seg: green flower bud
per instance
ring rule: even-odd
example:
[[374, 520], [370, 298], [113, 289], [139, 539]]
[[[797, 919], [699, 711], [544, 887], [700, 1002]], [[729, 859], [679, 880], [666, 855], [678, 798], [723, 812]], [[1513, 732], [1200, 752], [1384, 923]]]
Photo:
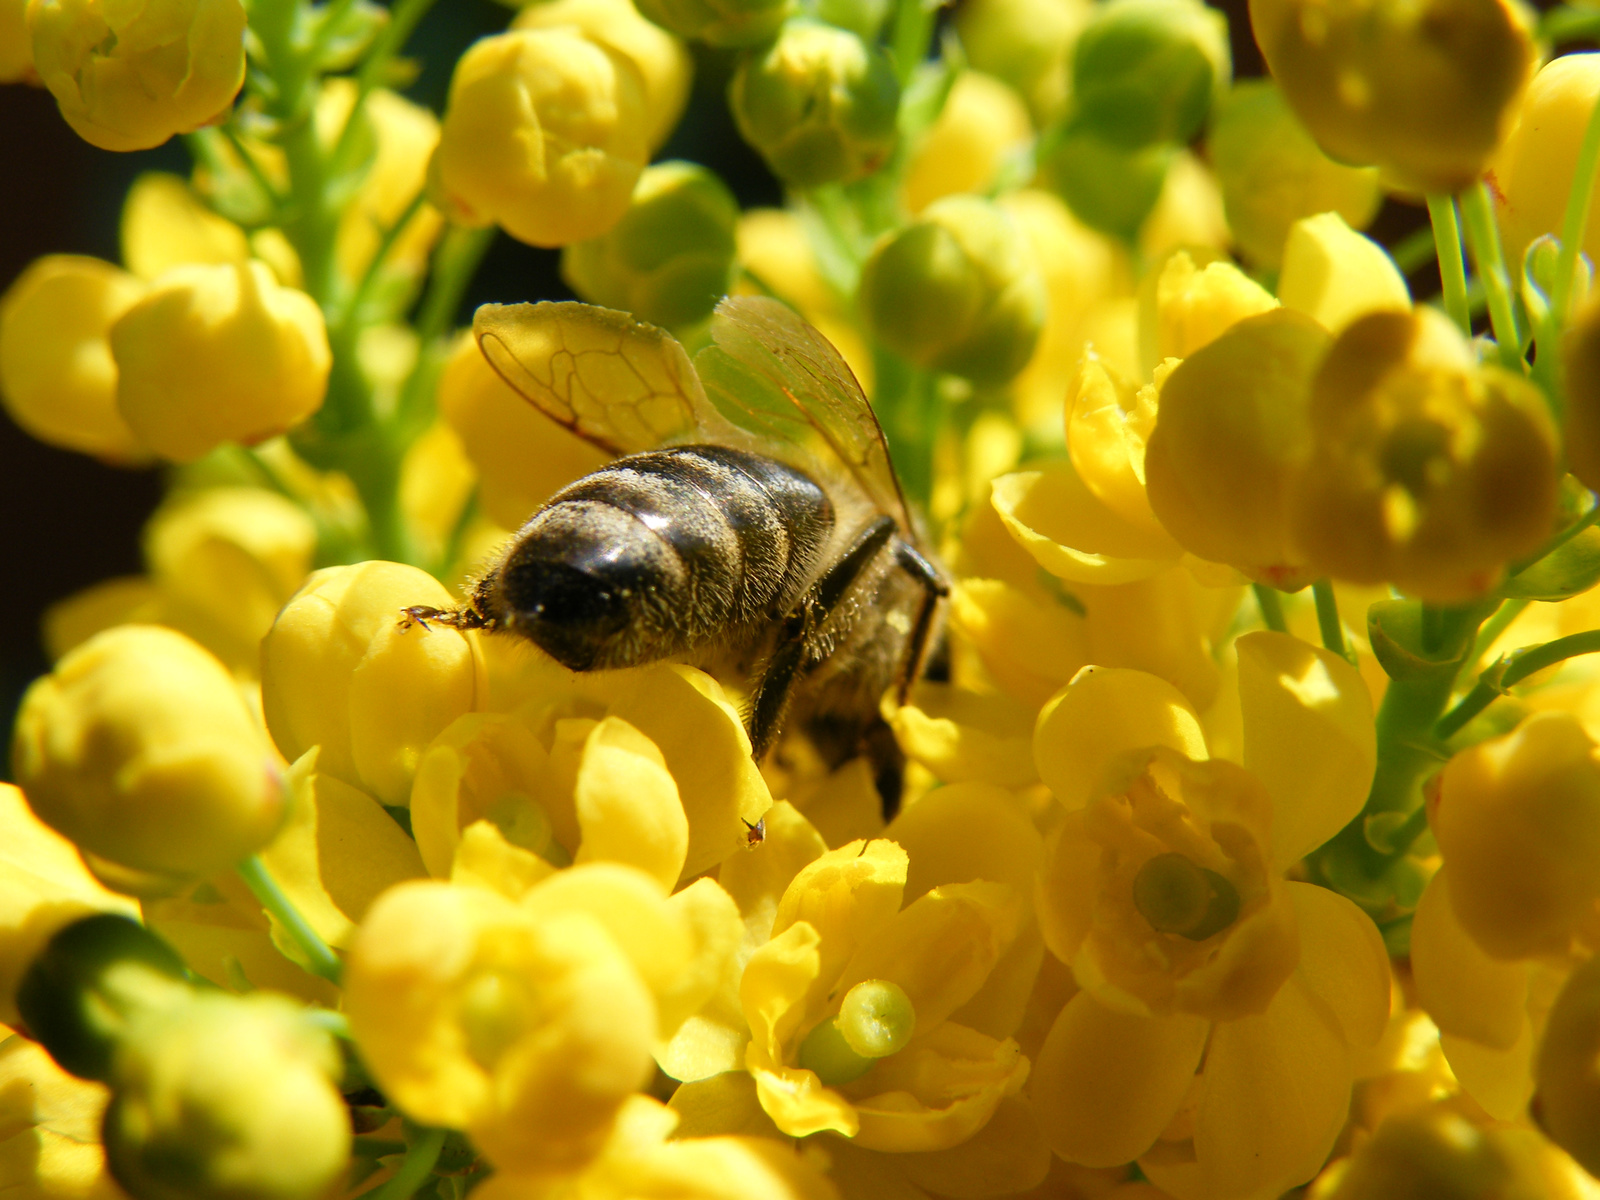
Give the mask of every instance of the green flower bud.
[[914, 222], [881, 238], [862, 271], [858, 305], [875, 338], [921, 367], [954, 373], [980, 383], [1003, 383], [1020, 371], [1032, 355], [1046, 312], [1046, 290], [1029, 240], [1004, 212], [991, 202], [972, 196], [954, 194], [930, 204]]
[[772, 36], [792, 10], [792, 0], [636, 0], [636, 6], [641, 14], [661, 27], [682, 37], [699, 40], [715, 46], [748, 46], [761, 42]]
[[1352, 229], [1363, 229], [1374, 219], [1382, 198], [1376, 169], [1345, 166], [1328, 158], [1293, 114], [1278, 87], [1270, 80], [1249, 80], [1236, 85], [1218, 107], [1209, 137], [1210, 158], [1222, 191], [1228, 223], [1241, 249], [1251, 260], [1269, 269], [1280, 266], [1289, 229], [1296, 221], [1325, 212], [1338, 212]]
[[821, 21], [850, 31], [870, 42], [875, 40], [889, 14], [891, 7], [889, 0], [812, 0], [807, 11]]
[[675, 329], [707, 318], [718, 300], [728, 291], [736, 258], [735, 229], [739, 213], [737, 201], [713, 171], [692, 162], [667, 162], [645, 169], [635, 189], [630, 206], [617, 226], [596, 239], [569, 244], [562, 252], [562, 277], [585, 301], [631, 312], [648, 323]]
[[1097, 7], [1075, 44], [1072, 70], [1073, 94], [1079, 126], [1113, 145], [1131, 151], [1158, 143], [1188, 143], [1202, 127], [1212, 104], [1226, 86], [1232, 72], [1225, 15], [1195, 0], [1111, 0]]
[[258, 991], [245, 997], [201, 991], [180, 1007], [147, 1016], [131, 1025], [118, 1049], [112, 1067], [113, 1096], [103, 1121], [107, 1162], [114, 1177], [135, 1200], [313, 1200], [324, 1195], [346, 1167], [350, 1148], [350, 1120], [333, 1080], [340, 1071], [340, 1056], [330, 1035], [310, 1023], [301, 1007], [284, 997]]
[[1330, 157], [1347, 163], [1383, 166], [1400, 186], [1431, 191], [1455, 191], [1477, 179], [1506, 132], [1532, 68], [1535, 48], [1529, 32], [1510, 0], [1334, 0], [1250, 0], [1251, 23], [1266, 63], [1296, 114]]
[[900, 86], [887, 55], [851, 32], [804, 19], [789, 22], [771, 46], [742, 60], [730, 86], [730, 106], [741, 134], [783, 181], [800, 188], [855, 179], [870, 173], [887, 157], [895, 143]]
[[1086, 3], [1063, 3], [1058, 0], [964, 0], [955, 10], [955, 26], [972, 67], [1016, 87], [1026, 100], [1036, 123], [1042, 127], [1057, 121], [1066, 105], [1069, 81], [1068, 62], [1073, 44], [1092, 7]]
[[57, 931], [27, 971], [18, 990], [17, 1007], [32, 1037], [46, 1047], [59, 1065], [82, 1078], [109, 1080], [115, 1049], [131, 1024], [146, 1014], [186, 1005], [193, 991], [185, 981], [185, 963], [166, 942], [132, 919], [103, 912], [74, 922]]
[[1051, 154], [1039, 165], [1042, 180], [1063, 198], [1078, 218], [1096, 230], [1131, 241], [1159, 201], [1168, 170], [1177, 155], [1176, 147], [1160, 143], [1132, 151], [1109, 143], [1090, 130], [1075, 127], [1068, 130]]

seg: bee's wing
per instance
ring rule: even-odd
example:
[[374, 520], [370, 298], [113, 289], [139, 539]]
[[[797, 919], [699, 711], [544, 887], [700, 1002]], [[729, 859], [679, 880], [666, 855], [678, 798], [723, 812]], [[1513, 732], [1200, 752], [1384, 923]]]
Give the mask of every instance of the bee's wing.
[[472, 331], [485, 358], [506, 383], [557, 423], [610, 454], [620, 456], [645, 451], [698, 434], [712, 435], [722, 424], [711, 407], [683, 348], [670, 334], [622, 312], [574, 302], [543, 302], [535, 304], [483, 305], [475, 313]]
[[694, 366], [717, 413], [737, 427], [765, 440], [773, 439], [802, 447], [814, 458], [839, 461], [878, 508], [896, 519], [908, 536], [912, 528], [879, 422], [852, 371], [831, 343], [784, 304], [766, 297], [738, 296], [719, 302], [711, 326], [712, 343], [697, 354]]

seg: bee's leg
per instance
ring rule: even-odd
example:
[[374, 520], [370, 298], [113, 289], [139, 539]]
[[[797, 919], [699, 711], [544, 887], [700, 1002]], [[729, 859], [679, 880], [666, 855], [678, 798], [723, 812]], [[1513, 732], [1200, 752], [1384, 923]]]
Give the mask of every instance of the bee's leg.
[[434, 625], [461, 630], [488, 628], [492, 624], [475, 609], [469, 606], [454, 610], [437, 608], [429, 606], [412, 606], [400, 610], [399, 628], [403, 631], [414, 625], [420, 625], [425, 629], [431, 629]]
[[922, 663], [933, 628], [933, 620], [939, 601], [950, 594], [949, 585], [937, 568], [910, 543], [902, 540], [895, 544], [896, 563], [924, 587], [924, 594], [908, 640], [906, 654], [897, 686], [897, 703], [905, 705], [911, 688], [919, 676]]
[[868, 525], [838, 560], [819, 578], [784, 621], [782, 638], [762, 669], [752, 697], [749, 730], [753, 757], [759, 762], [775, 739], [794, 689], [812, 652], [814, 639], [834, 611], [893, 536], [896, 528], [892, 519], [884, 515]]

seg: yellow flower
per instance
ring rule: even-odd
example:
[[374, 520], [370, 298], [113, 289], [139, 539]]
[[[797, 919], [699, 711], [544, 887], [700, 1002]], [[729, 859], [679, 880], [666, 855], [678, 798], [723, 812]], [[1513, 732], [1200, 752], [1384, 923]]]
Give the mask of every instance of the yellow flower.
[[1250, 7], [1251, 24], [1268, 67], [1294, 111], [1329, 156], [1343, 162], [1383, 166], [1401, 186], [1417, 190], [1454, 191], [1474, 181], [1487, 164], [1507, 130], [1531, 71], [1536, 50], [1521, 11], [1503, 0], [1440, 0], [1421, 7], [1381, 0], [1351, 0], [1335, 5], [1319, 5], [1307, 0], [1254, 0]]
[[122, 890], [157, 889], [225, 869], [269, 842], [285, 816], [282, 782], [263, 733], [223, 665], [182, 634], [154, 626], [121, 626], [97, 635], [62, 659], [54, 673], [35, 682], [24, 697], [14, 733], [12, 765], [35, 813], [80, 846], [95, 873]]
[[980, 71], [968, 70], [958, 76], [936, 120], [921, 137], [909, 157], [905, 175], [904, 191], [906, 207], [914, 214], [942, 196], [957, 193], [985, 193], [1009, 155], [1032, 134], [1032, 122], [1020, 96], [1004, 82]]
[[1028, 240], [999, 206], [975, 196], [951, 195], [929, 205], [915, 222], [884, 236], [873, 249], [863, 269], [857, 303], [868, 326], [883, 343], [920, 366], [959, 374], [979, 382], [1003, 383], [1021, 370], [1032, 354], [1044, 321], [1048, 297]]
[[331, 362], [322, 313], [305, 293], [280, 286], [264, 263], [180, 266], [166, 273], [111, 326], [111, 348], [118, 367], [117, 407], [137, 436], [155, 452], [177, 462], [193, 461], [226, 441], [253, 443], [294, 427], [321, 407]]
[[[1541, 235], [1562, 229], [1566, 201], [1572, 185], [1582, 133], [1600, 90], [1600, 62], [1592, 52], [1562, 55], [1544, 64], [1532, 79], [1515, 112], [1515, 122], [1495, 158], [1491, 172], [1508, 262], [1519, 265], [1528, 244]], [[1600, 254], [1600, 196], [1590, 200], [1590, 216], [1582, 249], [1592, 258]]]
[[451, 217], [468, 225], [498, 224], [512, 236], [535, 246], [551, 247], [602, 234], [622, 217], [649, 152], [643, 83], [637, 68], [623, 54], [583, 36], [577, 28], [521, 29], [478, 41], [457, 62], [438, 146], [430, 165], [440, 203]]
[[[541, 912], [537, 887], [519, 904], [489, 890], [418, 881], [393, 888], [372, 908], [355, 941], [346, 971], [346, 1009], [365, 1060], [385, 1094], [419, 1122], [466, 1130], [496, 1166], [507, 1171], [573, 1170], [585, 1164], [603, 1147], [619, 1109], [650, 1077], [657, 1020], [655, 999], [633, 962], [608, 931], [606, 917], [579, 906]], [[637, 915], [632, 904], [612, 914], [624, 922]], [[656, 946], [657, 957], [672, 958], [672, 946]]]
[[1404, 278], [1386, 251], [1376, 243], [1351, 229], [1338, 212], [1326, 212], [1295, 221], [1288, 229], [1277, 293], [1284, 306], [1310, 315], [1336, 337], [1357, 318], [1371, 312], [1383, 310], [1408, 312], [1412, 305]]
[[1292, 591], [1314, 578], [1289, 535], [1287, 501], [1312, 442], [1308, 415], [1312, 376], [1328, 345], [1328, 336], [1314, 320], [1282, 308], [1240, 322], [1184, 360], [1162, 387], [1159, 413], [1146, 447], [1145, 466], [1151, 507], [1164, 526], [1188, 551], [1210, 561], [1227, 563], [1255, 579]]
[[1267, 269], [1279, 266], [1290, 227], [1296, 220], [1334, 210], [1355, 229], [1365, 228], [1375, 216], [1382, 198], [1376, 170], [1345, 165], [1326, 157], [1289, 108], [1280, 89], [1271, 79], [1239, 81], [1218, 108], [1207, 140], [1232, 229], [1244, 254]]
[[64, 118], [83, 139], [104, 150], [129, 151], [159, 146], [176, 133], [194, 131], [226, 111], [244, 80], [246, 12], [240, 0], [170, 0], [128, 8], [101, 0], [35, 0], [28, 13], [35, 70], [56, 99]]
[[1466, 341], [1440, 312], [1422, 308], [1413, 313], [1373, 313], [1353, 323], [1330, 348], [1310, 387], [1308, 461], [1283, 498], [1295, 541], [1314, 571], [1361, 583], [1387, 582], [1430, 603], [1456, 603], [1481, 594], [1494, 584], [1507, 561], [1534, 549], [1554, 532], [1557, 494], [1555, 435], [1540, 390], [1527, 380], [1493, 366], [1478, 366]]
[[630, 0], [544, 0], [524, 7], [512, 24], [512, 29], [535, 29], [569, 25], [581, 30], [584, 36], [624, 57], [635, 67], [643, 83], [647, 147], [653, 152], [664, 143], [677, 125], [689, 97], [694, 62], [682, 42], [652, 20], [646, 20]]
[[137, 917], [140, 910], [134, 901], [109, 891], [87, 871], [73, 844], [41, 822], [29, 808], [22, 792], [12, 784], [0, 784], [0, 1021], [16, 1023], [15, 999], [18, 982], [47, 941], [58, 929], [79, 918], [102, 910]]
[[406, 804], [423, 749], [451, 720], [473, 709], [484, 690], [475, 634], [446, 629], [400, 628], [401, 609], [415, 605], [449, 607], [453, 600], [436, 580], [416, 568], [381, 561], [318, 570], [284, 607], [262, 644], [262, 701], [267, 726], [284, 758], [294, 761], [316, 745], [322, 747], [317, 768], [392, 806]]
[[[853, 842], [810, 862], [795, 875], [778, 903], [772, 938], [753, 955], [744, 972], [740, 996], [752, 1036], [745, 1057], [763, 1107], [785, 1133], [796, 1137], [833, 1129], [869, 1149], [901, 1151], [944, 1149], [963, 1141], [986, 1123], [1003, 1097], [1019, 1090], [1029, 1069], [1014, 1041], [991, 1037], [950, 1018], [982, 988], [1018, 932], [1023, 910], [1015, 889], [996, 883], [965, 883], [936, 887], [901, 910], [908, 861], [905, 851], [889, 841]], [[827, 1041], [850, 989], [877, 981], [895, 985], [905, 997], [906, 1024], [915, 1028], [905, 1048], [868, 1060], [851, 1075]]]
[[1592, 1174], [1600, 1162], [1600, 1069], [1600, 1023], [1597, 1019], [1596, 977], [1600, 970], [1600, 959], [1591, 958], [1571, 974], [1552, 1008], [1538, 1052], [1536, 1064], [1537, 1096], [1532, 1109], [1541, 1128]]
[[143, 295], [145, 289], [135, 277], [99, 259], [53, 254], [32, 262], [0, 299], [0, 397], [11, 417], [26, 431], [42, 441], [121, 462], [138, 461], [148, 454], [116, 407], [117, 370], [108, 336], [113, 324]]
[[772, 44], [741, 59], [729, 89], [729, 104], [742, 137], [761, 154], [775, 174], [794, 187], [808, 187], [857, 179], [875, 170], [895, 147], [900, 88], [893, 68], [885, 53], [850, 31], [799, 17], [785, 25]]
[[1334, 834], [1362, 807], [1376, 761], [1371, 703], [1363, 682], [1344, 660], [1282, 634], [1258, 633], [1239, 639], [1244, 766], [1208, 758], [1198, 719], [1180, 692], [1139, 672], [1088, 668], [1042, 714], [1035, 738], [1042, 776], [1067, 811], [1047, 850], [1036, 898], [1046, 944], [1067, 964], [1081, 989], [1061, 1010], [1039, 1052], [1029, 1090], [1057, 1155], [1085, 1165], [1107, 1166], [1138, 1158], [1147, 1178], [1182, 1200], [1275, 1194], [1316, 1174], [1344, 1122], [1352, 1078], [1349, 1049], [1378, 1041], [1389, 1015], [1387, 957], [1375, 926], [1353, 904], [1329, 890], [1280, 878], [1302, 855]]
[[29, 0], [0, 0], [0, 83], [29, 82], [38, 81], [33, 67], [32, 48], [26, 18]]
[[1569, 469], [1586, 484], [1600, 484], [1600, 294], [1580, 309], [1566, 333], [1562, 349], [1566, 380], [1566, 404], [1563, 444]]
[[[350, 1154], [349, 1116], [335, 1083], [343, 1065], [332, 1035], [314, 1025], [297, 1003], [263, 992], [240, 998], [199, 991], [177, 1008], [135, 1018], [117, 1045], [112, 1070], [114, 1086], [104, 1125], [105, 1153], [117, 1178], [139, 1195], [176, 1193], [195, 1197], [288, 1200], [324, 1192], [343, 1172]], [[203, 1122], [204, 1138], [195, 1137], [195, 1124]]]
[[250, 244], [242, 228], [204, 206], [182, 177], [160, 172], [148, 172], [136, 178], [123, 202], [120, 231], [122, 259], [128, 270], [149, 283], [170, 269], [190, 263], [209, 264], [243, 263], [250, 258]]
[[100, 1141], [101, 1119], [109, 1097], [105, 1085], [75, 1077], [60, 1068], [41, 1046], [0, 1027], [0, 1125], [0, 1191], [42, 1200], [121, 1200], [125, 1195], [108, 1174]]
[[717, 301], [728, 292], [735, 263], [735, 229], [739, 209], [733, 194], [713, 171], [692, 162], [670, 161], [648, 167], [639, 178], [628, 211], [616, 225], [598, 238], [571, 243], [562, 250], [561, 275], [584, 300], [631, 313], [644, 322], [677, 329], [708, 318]]

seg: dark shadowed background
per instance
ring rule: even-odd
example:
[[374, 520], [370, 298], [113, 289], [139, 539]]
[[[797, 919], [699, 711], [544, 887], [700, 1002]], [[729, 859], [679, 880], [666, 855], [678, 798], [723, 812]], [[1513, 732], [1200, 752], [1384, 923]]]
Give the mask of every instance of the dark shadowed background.
[[[98, 580], [141, 571], [138, 531], [161, 496], [159, 471], [118, 469], [34, 442], [0, 414], [0, 730], [9, 731], [14, 707], [26, 683], [47, 669], [37, 629], [45, 607]], [[134, 176], [149, 169], [187, 173], [189, 160], [180, 140], [148, 153], [115, 154], [94, 149], [76, 137], [59, 117], [52, 98], [40, 88], [0, 85], [0, 292], [33, 260], [45, 253], [79, 253], [118, 261], [117, 226], [123, 198]], [[781, 203], [781, 190], [756, 156], [737, 139], [723, 97], [731, 64], [727, 56], [700, 56], [689, 114], [659, 157], [694, 159], [716, 168], [745, 205]], [[411, 43], [423, 69], [408, 94], [438, 111], [442, 108], [452, 64], [472, 39], [504, 29], [509, 11], [490, 0], [447, 0], [435, 6]], [[557, 252], [530, 249], [501, 235], [462, 305], [462, 320], [480, 302], [570, 297], [556, 272]], [[1249, 77], [1262, 71], [1241, 0], [1228, 0], [1236, 75]], [[1388, 242], [1396, 230], [1416, 225], [1416, 213], [1386, 211], [1373, 234]]]

